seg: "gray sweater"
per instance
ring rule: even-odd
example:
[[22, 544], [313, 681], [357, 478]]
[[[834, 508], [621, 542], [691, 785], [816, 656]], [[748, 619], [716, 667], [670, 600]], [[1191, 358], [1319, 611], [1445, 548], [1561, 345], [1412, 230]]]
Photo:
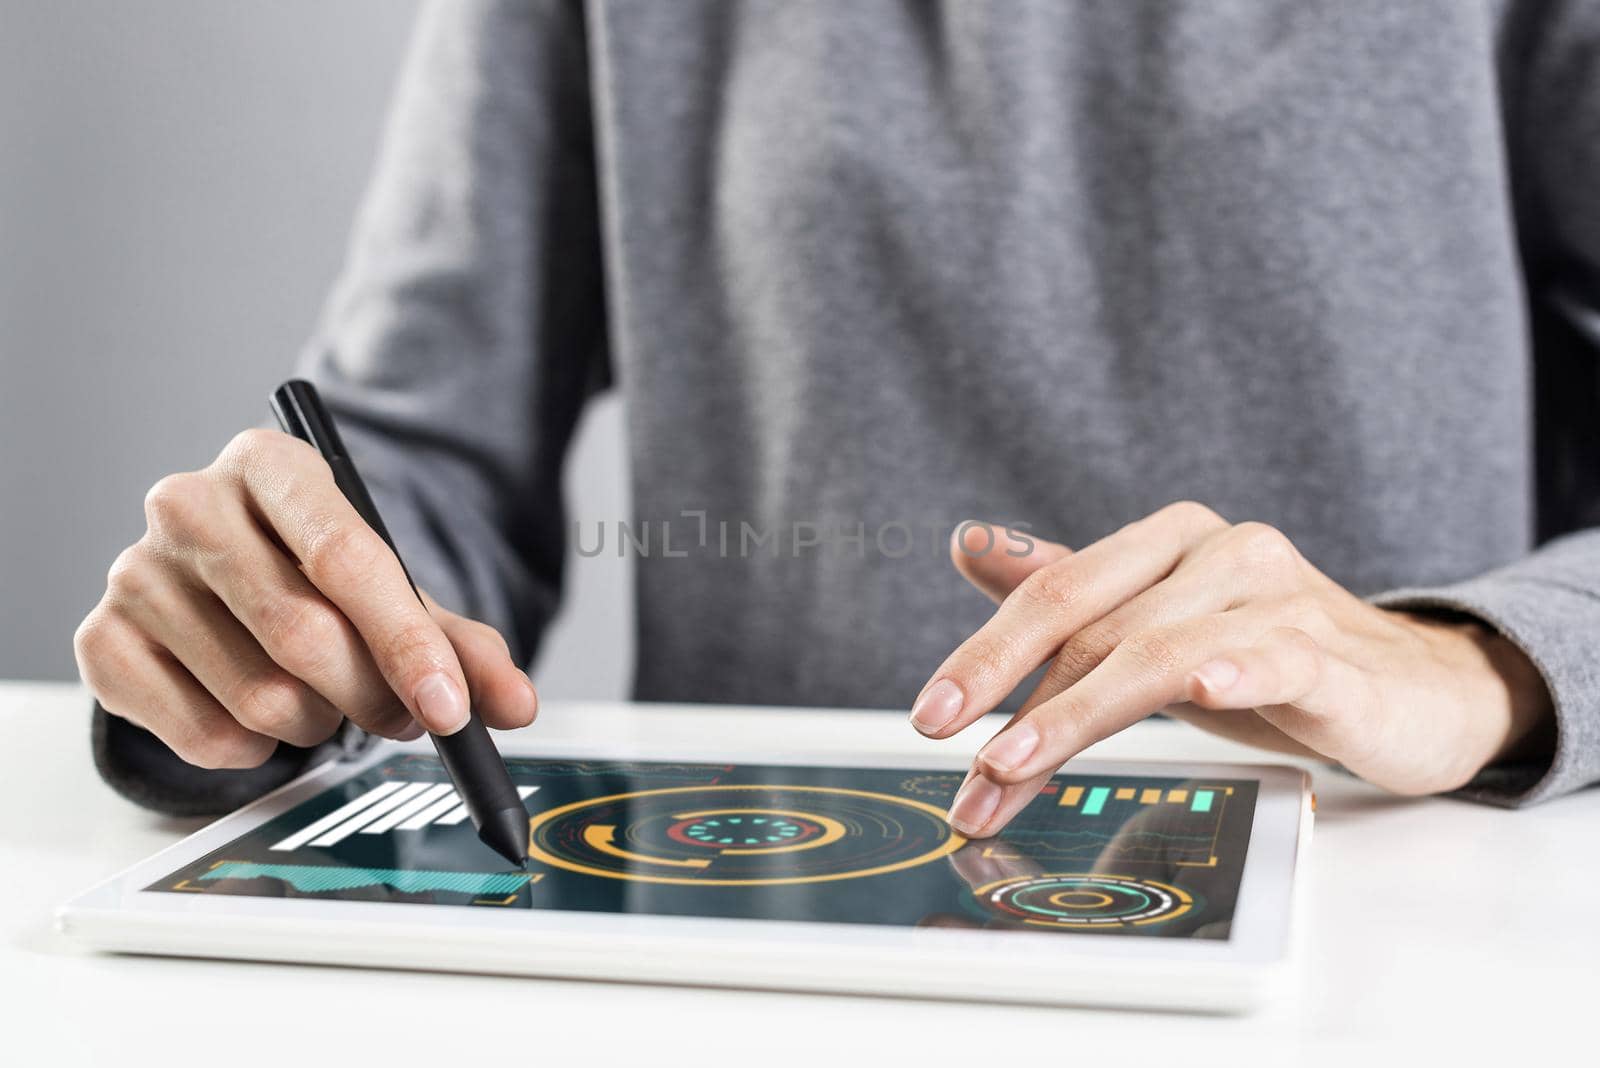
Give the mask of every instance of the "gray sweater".
[[[1034, 0], [1030, 2], [443, 2], [430, 5], [418, 30], [347, 266], [302, 369], [326, 391], [417, 580], [445, 602], [494, 623], [529, 657], [557, 606], [569, 529], [559, 493], [563, 458], [585, 401], [607, 387], [624, 394], [631, 445], [637, 572], [638, 698], [905, 708], [931, 671], [989, 611], [946, 562], [945, 538], [959, 519], [985, 516], [1079, 545], [1178, 498], [1281, 527], [1324, 572], [1382, 604], [1466, 611], [1504, 632], [1537, 662], [1556, 700], [1558, 745], [1537, 764], [1491, 769], [1470, 791], [1505, 803], [1535, 801], [1600, 780], [1600, 530], [1600, 374], [1600, 4], [1477, 0]], [[99, 720], [100, 765], [124, 790], [170, 810], [216, 808], [274, 784], [307, 758], [289, 751], [257, 774], [194, 772], [127, 725]], [[579, 549], [617, 552], [617, 529], [579, 530]]]

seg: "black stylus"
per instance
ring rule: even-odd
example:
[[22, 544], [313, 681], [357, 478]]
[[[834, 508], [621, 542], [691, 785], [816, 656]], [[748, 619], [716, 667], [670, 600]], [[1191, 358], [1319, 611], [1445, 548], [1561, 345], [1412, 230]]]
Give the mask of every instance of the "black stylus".
[[[451, 735], [430, 734], [434, 747], [483, 842], [511, 862], [525, 867], [528, 856], [529, 825], [527, 812], [481, 717], [473, 710], [466, 725]], [[359, 514], [394, 552], [415, 594], [417, 589], [338, 433], [330, 413], [324, 407], [313, 384], [302, 380], [289, 380], [273, 392], [270, 405], [284, 431], [314, 446], [331, 468], [336, 484]]]

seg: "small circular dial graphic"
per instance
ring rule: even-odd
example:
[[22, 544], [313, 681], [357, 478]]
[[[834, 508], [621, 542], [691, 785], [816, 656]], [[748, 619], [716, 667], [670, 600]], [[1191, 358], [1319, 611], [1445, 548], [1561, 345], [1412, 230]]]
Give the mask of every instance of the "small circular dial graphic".
[[675, 842], [712, 848], [742, 847], [746, 849], [781, 848], [816, 839], [826, 832], [821, 822], [799, 816], [792, 817], [769, 812], [742, 812], [738, 814], [730, 811], [712, 813], [679, 821], [667, 827], [667, 835]]
[[1116, 875], [1070, 874], [1045, 874], [1001, 880], [976, 888], [973, 896], [984, 910], [1033, 926], [1090, 930], [1130, 925], [1140, 926], [1167, 922], [1187, 913], [1195, 906], [1192, 896], [1182, 889], [1150, 880]]
[[966, 840], [949, 829], [940, 808], [915, 799], [843, 788], [763, 785], [712, 785], [637, 791], [577, 802], [540, 813], [530, 820], [530, 857], [552, 867], [620, 880], [683, 885], [732, 886], [780, 885], [868, 877], [924, 864], [956, 851]]

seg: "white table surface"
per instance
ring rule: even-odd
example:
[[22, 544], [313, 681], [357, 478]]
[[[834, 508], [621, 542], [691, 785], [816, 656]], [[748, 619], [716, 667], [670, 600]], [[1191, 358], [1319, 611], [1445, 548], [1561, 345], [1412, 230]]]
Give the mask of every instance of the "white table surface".
[[[172, 1063], [198, 1057], [235, 1063], [414, 1063], [498, 1059], [554, 1066], [567, 1056], [589, 1063], [769, 1063], [979, 1064], [1026, 1060], [1052, 1064], [1371, 1064], [1487, 1061], [1502, 1050], [1525, 1062], [1542, 1049], [1565, 1064], [1600, 1063], [1600, 790], [1515, 813], [1444, 799], [1398, 800], [1336, 772], [1313, 768], [1319, 802], [1295, 984], [1265, 1010], [1243, 1017], [1212, 1017], [488, 977], [99, 955], [81, 950], [54, 932], [52, 912], [59, 903], [201, 826], [145, 813], [118, 798], [96, 778], [89, 759], [87, 697], [70, 685], [0, 683], [0, 727], [13, 760], [0, 781], [0, 870], [5, 880], [0, 959], [0, 1058], [9, 1063]], [[1091, 755], [1131, 759], [1274, 760], [1175, 723], [1150, 721], [1096, 748]], [[973, 747], [980, 740], [926, 743], [896, 714], [838, 713], [810, 729], [857, 731], [865, 752], [902, 753], [937, 744]], [[534, 729], [551, 738], [583, 737], [615, 710], [604, 705], [549, 702]], [[428, 1020], [494, 1020], [468, 1044]], [[708, 732], [751, 710], [696, 711]]]

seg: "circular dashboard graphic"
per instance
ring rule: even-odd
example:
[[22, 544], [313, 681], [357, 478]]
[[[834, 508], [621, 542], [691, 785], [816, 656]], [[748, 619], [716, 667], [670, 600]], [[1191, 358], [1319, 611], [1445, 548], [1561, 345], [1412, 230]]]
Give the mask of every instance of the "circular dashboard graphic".
[[1147, 879], [1101, 874], [1043, 874], [997, 881], [977, 888], [973, 895], [985, 910], [1029, 925], [1058, 928], [1101, 929], [1126, 925], [1147, 925], [1168, 922], [1192, 910], [1195, 900], [1184, 890]]
[[762, 785], [695, 786], [637, 791], [581, 801], [544, 811], [530, 819], [530, 858], [555, 868], [621, 880], [684, 885], [751, 886], [808, 883], [867, 877], [922, 865], [954, 852], [967, 841], [947, 826], [942, 809], [915, 799], [842, 788]]

